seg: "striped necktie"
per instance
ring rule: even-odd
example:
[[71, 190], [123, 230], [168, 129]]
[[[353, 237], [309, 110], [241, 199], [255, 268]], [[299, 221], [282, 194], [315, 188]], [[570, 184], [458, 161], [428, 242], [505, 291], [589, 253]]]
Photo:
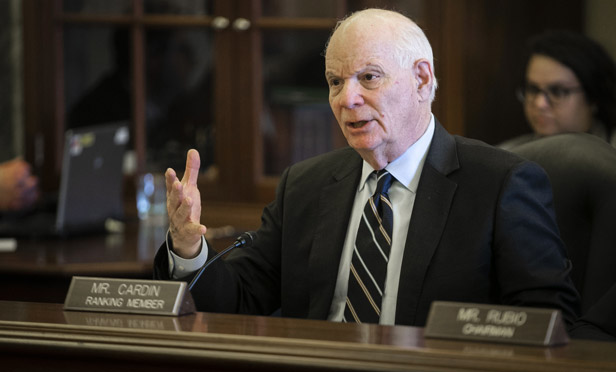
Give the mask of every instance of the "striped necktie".
[[366, 204], [360, 222], [351, 263], [346, 304], [343, 321], [347, 322], [368, 323], [379, 323], [381, 305], [391, 244], [391, 240], [393, 228], [393, 215], [392, 206], [388, 196], [388, 190], [394, 179], [385, 169], [377, 172], [377, 187], [375, 193]]

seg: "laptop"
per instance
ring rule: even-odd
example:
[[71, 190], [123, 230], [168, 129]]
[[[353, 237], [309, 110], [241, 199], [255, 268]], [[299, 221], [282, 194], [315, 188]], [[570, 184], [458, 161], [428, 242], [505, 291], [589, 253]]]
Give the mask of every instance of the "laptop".
[[119, 220], [123, 219], [123, 160], [129, 137], [128, 122], [115, 122], [67, 130], [65, 138], [59, 191], [54, 201], [44, 200], [43, 206], [27, 214], [16, 213], [12, 216], [4, 216], [0, 222], [0, 236], [65, 236], [104, 231], [108, 219]]

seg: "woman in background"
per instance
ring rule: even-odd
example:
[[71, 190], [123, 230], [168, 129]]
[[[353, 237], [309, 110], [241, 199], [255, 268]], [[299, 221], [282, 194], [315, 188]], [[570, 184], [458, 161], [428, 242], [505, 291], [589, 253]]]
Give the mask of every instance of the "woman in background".
[[568, 132], [585, 132], [598, 136], [616, 147], [616, 68], [614, 62], [605, 50], [597, 43], [582, 34], [569, 31], [548, 31], [530, 40], [528, 57], [526, 67], [525, 82], [517, 93], [523, 104], [526, 117], [534, 133], [517, 137], [502, 143], [500, 147], [507, 149], [539, 137]]

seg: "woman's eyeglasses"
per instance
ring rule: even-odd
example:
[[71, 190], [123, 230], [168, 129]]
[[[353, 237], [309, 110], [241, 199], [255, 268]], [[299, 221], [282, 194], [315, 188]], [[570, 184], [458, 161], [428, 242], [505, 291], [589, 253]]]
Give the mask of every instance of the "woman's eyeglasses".
[[543, 94], [550, 106], [558, 105], [573, 94], [578, 93], [583, 93], [583, 88], [578, 86], [576, 87], [566, 87], [559, 85], [553, 85], [547, 86], [544, 90], [536, 85], [529, 83], [515, 91], [519, 100], [523, 103], [533, 102], [539, 94]]

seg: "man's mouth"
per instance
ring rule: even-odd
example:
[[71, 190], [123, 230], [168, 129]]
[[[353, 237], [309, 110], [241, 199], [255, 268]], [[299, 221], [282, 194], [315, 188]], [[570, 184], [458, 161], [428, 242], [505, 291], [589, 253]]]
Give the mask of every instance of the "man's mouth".
[[360, 128], [362, 127], [370, 121], [362, 120], [362, 121], [350, 122], [349, 125], [354, 128]]

